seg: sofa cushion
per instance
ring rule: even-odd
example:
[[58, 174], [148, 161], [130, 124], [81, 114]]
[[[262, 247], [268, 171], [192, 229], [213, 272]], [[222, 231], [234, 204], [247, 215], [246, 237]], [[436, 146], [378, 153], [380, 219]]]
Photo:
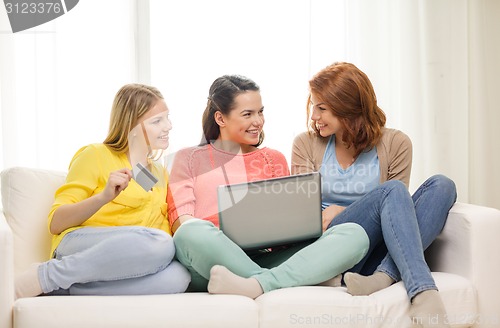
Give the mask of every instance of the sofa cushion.
[[[399, 282], [385, 289], [367, 296], [353, 296], [347, 293], [346, 288], [318, 287], [320, 286], [290, 288], [272, 291], [263, 295], [256, 300], [260, 307], [260, 328], [303, 327], [389, 327], [399, 328], [410, 327], [410, 320], [408, 313], [410, 304], [403, 283]], [[477, 314], [475, 290], [469, 280], [454, 274], [434, 272], [433, 275], [446, 308], [450, 324], [455, 328], [460, 327], [470, 327], [475, 319]]]
[[2, 170], [1, 177], [2, 203], [5, 217], [13, 233], [15, 254], [14, 261], [14, 273], [23, 272], [32, 262], [46, 261], [49, 257], [51, 238], [47, 224], [47, 216], [54, 199], [54, 194], [58, 187], [64, 183], [66, 175], [62, 172], [18, 167]]
[[15, 328], [49, 327], [54, 328], [123, 328], [152, 327], [156, 328], [169, 327], [230, 328], [253, 328], [258, 327], [258, 305], [251, 299], [246, 297], [233, 295], [210, 295], [206, 293], [188, 293], [172, 295], [126, 296], [54, 296], [18, 299], [15, 303], [13, 312]]

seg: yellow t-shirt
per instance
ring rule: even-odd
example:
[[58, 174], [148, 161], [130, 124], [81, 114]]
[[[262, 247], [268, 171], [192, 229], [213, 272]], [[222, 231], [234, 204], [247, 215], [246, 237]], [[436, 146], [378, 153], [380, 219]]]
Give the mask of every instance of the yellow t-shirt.
[[[167, 208], [166, 199], [168, 176], [166, 170], [161, 167], [155, 167], [154, 174], [161, 180], [147, 193], [133, 178], [129, 183], [128, 187], [124, 190], [113, 200], [102, 207], [80, 226], [70, 228], [58, 235], [53, 236], [51, 251], [51, 256], [65, 235], [69, 232], [85, 226], [98, 227], [127, 226], [141, 226], [155, 228], [171, 233], [167, 218]], [[131, 165], [128, 160], [126, 154], [120, 154], [111, 150], [105, 144], [92, 144], [79, 149], [71, 161], [65, 184], [58, 189], [55, 194], [55, 199], [48, 216], [48, 223], [49, 227], [55, 211], [60, 205], [76, 203], [81, 201], [101, 192], [104, 188], [111, 172], [125, 167], [131, 169]]]

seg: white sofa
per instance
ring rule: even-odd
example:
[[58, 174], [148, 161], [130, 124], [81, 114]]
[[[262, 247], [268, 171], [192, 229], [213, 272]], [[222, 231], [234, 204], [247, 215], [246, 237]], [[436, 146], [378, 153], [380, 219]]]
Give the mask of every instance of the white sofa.
[[[44, 296], [14, 300], [14, 277], [31, 263], [48, 259], [50, 237], [46, 222], [46, 216], [53, 199], [54, 190], [65, 180], [65, 173], [44, 170], [16, 167], [2, 171], [1, 182], [3, 210], [0, 216], [0, 328], [69, 327], [116, 328], [139, 327], [212, 327], [216, 328], [255, 327], [269, 328], [294, 327], [409, 327], [408, 309], [409, 304], [404, 287], [401, 282], [369, 296], [350, 296], [344, 287], [300, 287], [277, 290], [263, 295], [255, 300], [235, 295], [212, 295], [205, 293], [190, 293], [171, 295], [131, 296]], [[445, 304], [452, 327], [500, 327], [500, 264], [497, 253], [500, 249], [500, 210], [461, 203], [457, 203], [452, 209], [443, 232], [426, 253], [428, 261]]]

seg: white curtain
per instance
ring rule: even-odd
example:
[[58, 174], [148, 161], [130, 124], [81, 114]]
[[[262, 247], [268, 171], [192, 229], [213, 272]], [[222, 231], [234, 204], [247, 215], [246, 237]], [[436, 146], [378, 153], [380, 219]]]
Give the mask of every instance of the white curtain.
[[4, 5], [0, 5], [0, 64], [1, 162], [0, 167], [22, 166], [66, 170], [72, 155], [83, 145], [95, 142], [102, 142], [107, 132], [111, 105], [114, 95], [121, 85], [137, 79], [136, 46], [135, 42], [137, 29], [136, 2], [119, 0], [95, 1], [86, 0], [79, 2], [74, 9], [57, 19], [24, 32], [11, 34]]
[[17, 165], [65, 170], [73, 153], [81, 146], [91, 142], [101, 142], [106, 133], [112, 97], [121, 85], [132, 82], [151, 83], [162, 91], [170, 108], [174, 128], [171, 134], [171, 151], [198, 143], [201, 136], [201, 117], [210, 83], [221, 74], [241, 74], [252, 78], [261, 86], [266, 116], [266, 145], [280, 150], [289, 158], [293, 137], [305, 129], [305, 105], [308, 79], [321, 68], [335, 61], [350, 61], [366, 72], [374, 85], [380, 105], [388, 115], [388, 126], [403, 130], [411, 137], [414, 147], [414, 163], [410, 189], [414, 189], [430, 175], [441, 173], [451, 177], [457, 184], [460, 201], [500, 208], [500, 144], [496, 125], [500, 122], [500, 110], [495, 98], [500, 80], [500, 2], [496, 0], [258, 0], [250, 2], [223, 0], [202, 1], [126, 0], [84, 0], [65, 15], [51, 22], [25, 32], [11, 34], [5, 9], [0, 5], [0, 96], [1, 134], [0, 169]]
[[468, 6], [469, 22], [469, 47], [468, 78], [469, 92], [468, 107], [469, 127], [468, 131], [469, 139], [468, 170], [466, 174], [470, 177], [468, 186], [470, 202], [500, 208], [500, 130], [498, 126], [500, 122], [500, 104], [498, 100], [500, 89], [500, 1], [493, 0], [471, 1]]
[[388, 125], [405, 131], [413, 140], [414, 154], [411, 188], [415, 189], [430, 175], [441, 173], [451, 177], [457, 184], [459, 201], [467, 202], [500, 208], [500, 142], [497, 125], [500, 121], [500, 107], [494, 97], [499, 90], [500, 74], [500, 2], [495, 0], [406, 0], [402, 1], [376, 0], [347, 1], [348, 31], [348, 56], [370, 76], [377, 92], [380, 104], [388, 116]]

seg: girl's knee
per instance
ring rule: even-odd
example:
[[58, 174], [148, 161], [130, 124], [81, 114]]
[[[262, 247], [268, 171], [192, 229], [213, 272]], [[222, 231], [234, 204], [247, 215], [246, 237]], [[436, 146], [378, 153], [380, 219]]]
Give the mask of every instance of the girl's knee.
[[407, 192], [407, 188], [405, 184], [402, 181], [398, 180], [388, 180], [382, 184], [382, 187], [386, 188], [390, 190], [398, 190], [402, 191]]
[[361, 225], [354, 223], [345, 223], [352, 225], [348, 228], [350, 228], [353, 239], [356, 243], [356, 244], [359, 249], [363, 249], [365, 253], [368, 249], [370, 244], [369, 238], [365, 230]]
[[177, 261], [174, 260], [163, 270], [155, 274], [150, 286], [148, 287], [156, 294], [172, 294], [185, 292], [188, 287], [191, 280], [191, 277], [187, 269], [181, 264]]
[[173, 239], [174, 243], [177, 248], [181, 247], [185, 247], [202, 242], [203, 242], [204, 238], [203, 237], [207, 235], [209, 231], [214, 229], [218, 230], [212, 223], [204, 220], [197, 219], [193, 219], [192, 222], [182, 224], [177, 230], [174, 235]]
[[156, 229], [149, 229], [148, 232], [149, 236], [145, 237], [147, 238], [145, 239], [150, 241], [150, 244], [153, 251], [156, 250], [161, 251], [165, 249], [169, 249], [173, 247], [173, 239], [171, 235], [162, 230]]
[[444, 193], [449, 194], [456, 197], [456, 186], [453, 180], [443, 175], [436, 175], [432, 177], [431, 176], [432, 183], [436, 185], [439, 190]]
[[364, 228], [358, 224], [354, 223], [344, 223], [333, 227], [327, 230], [328, 234], [331, 235], [330, 238], [343, 238], [339, 241], [342, 243], [343, 254], [350, 264], [350, 266], [353, 266], [365, 257], [369, 249], [370, 243], [369, 238]]
[[340, 224], [331, 228], [326, 231], [331, 234], [340, 234], [344, 235], [348, 237], [348, 241], [352, 243], [351, 247], [358, 249], [362, 249], [366, 251], [368, 250], [370, 243], [369, 238], [364, 228], [360, 225], [356, 223], [349, 222], [347, 223]]
[[370, 241], [368, 236], [364, 228], [357, 224], [352, 223], [355, 225], [351, 227], [351, 234], [353, 235], [352, 239], [352, 243], [351, 247], [353, 254], [352, 254], [357, 264], [361, 259], [363, 259], [368, 252], [370, 245]]
[[457, 198], [457, 193], [456, 186], [453, 180], [443, 175], [439, 174], [431, 177], [424, 182], [421, 187], [424, 190], [429, 193], [430, 197], [440, 201], [439, 202], [449, 208], [454, 204]]
[[175, 249], [173, 239], [169, 234], [162, 230], [150, 228], [145, 228], [142, 230], [138, 231], [138, 236], [136, 236], [136, 244], [138, 248], [142, 250], [142, 254], [147, 257], [149, 262], [153, 265], [160, 267], [168, 265], [172, 260], [175, 254]]
[[191, 281], [191, 276], [189, 272], [182, 264], [177, 261], [172, 261], [168, 267], [169, 271], [169, 276], [168, 283], [171, 287], [170, 288], [173, 293], [181, 293], [186, 291]]

